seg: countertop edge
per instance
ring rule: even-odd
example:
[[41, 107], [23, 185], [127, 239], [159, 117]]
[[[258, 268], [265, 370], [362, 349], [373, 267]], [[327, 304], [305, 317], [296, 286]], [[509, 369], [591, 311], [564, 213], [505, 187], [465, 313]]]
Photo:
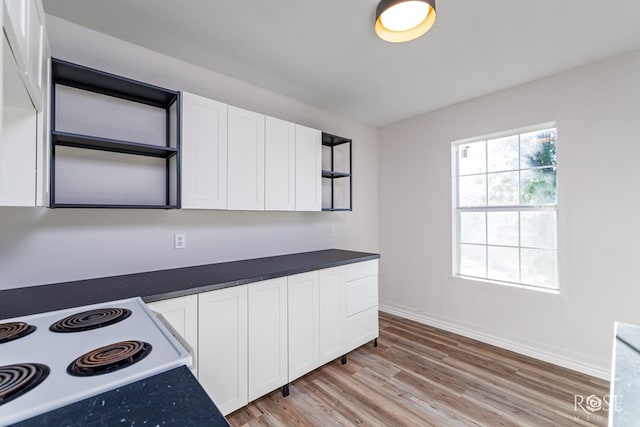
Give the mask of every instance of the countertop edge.
[[265, 280], [377, 259], [381, 258], [379, 254], [335, 249], [313, 251], [184, 267], [73, 281], [4, 290], [0, 291], [0, 319], [4, 319], [140, 296], [146, 303], [232, 287]]

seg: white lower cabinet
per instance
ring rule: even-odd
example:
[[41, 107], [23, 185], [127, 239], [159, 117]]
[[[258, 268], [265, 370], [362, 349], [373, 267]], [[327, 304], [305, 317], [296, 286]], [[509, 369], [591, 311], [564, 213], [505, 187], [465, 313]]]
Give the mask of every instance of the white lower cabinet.
[[197, 373], [200, 383], [225, 416], [250, 402], [276, 389], [378, 337], [377, 260], [374, 260], [267, 280], [149, 304], [150, 308], [161, 313], [197, 352]]
[[199, 328], [198, 332], [199, 352], [199, 381], [224, 416], [248, 403], [248, 354], [247, 295], [248, 285], [241, 285], [233, 287], [204, 293], [198, 295]]
[[319, 279], [320, 283], [319, 290], [319, 364], [322, 365], [341, 356], [346, 353], [344, 350], [344, 313], [345, 271], [345, 267], [336, 267], [328, 269], [319, 270]]
[[292, 381], [318, 367], [319, 363], [319, 336], [320, 332], [319, 325], [319, 271], [293, 275], [288, 277], [288, 357], [288, 379]]
[[185, 339], [192, 348], [195, 358], [191, 370], [197, 378], [198, 334], [198, 295], [187, 296], [169, 299], [155, 302], [147, 304], [151, 310], [161, 314], [171, 325], [181, 337]]
[[379, 333], [378, 326], [378, 307], [376, 306], [346, 318], [345, 323], [345, 334], [346, 336], [344, 352], [345, 354], [377, 338]]
[[378, 316], [378, 259], [363, 262], [350, 264], [346, 266], [344, 329], [345, 336], [344, 347], [344, 354], [378, 337], [379, 333]]
[[248, 285], [248, 400], [251, 401], [288, 383], [287, 368], [287, 278], [283, 277], [254, 283]]

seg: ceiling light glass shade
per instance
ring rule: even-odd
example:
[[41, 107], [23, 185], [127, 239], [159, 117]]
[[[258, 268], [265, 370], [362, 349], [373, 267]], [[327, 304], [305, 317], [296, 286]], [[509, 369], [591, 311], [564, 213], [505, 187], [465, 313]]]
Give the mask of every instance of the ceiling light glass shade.
[[381, 0], [377, 8], [376, 13], [375, 32], [382, 39], [389, 42], [403, 42], [412, 40], [419, 37], [424, 34], [433, 26], [436, 17], [435, 8], [435, 0]]

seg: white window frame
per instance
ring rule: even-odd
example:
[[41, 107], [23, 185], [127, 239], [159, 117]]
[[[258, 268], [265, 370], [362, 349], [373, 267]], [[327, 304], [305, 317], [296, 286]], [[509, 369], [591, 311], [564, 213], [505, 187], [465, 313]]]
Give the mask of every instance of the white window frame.
[[[559, 293], [560, 287], [559, 267], [558, 222], [558, 181], [556, 176], [556, 203], [552, 205], [506, 205], [494, 206], [474, 207], [458, 207], [459, 194], [458, 155], [459, 147], [468, 144], [500, 138], [515, 136], [531, 132], [554, 128], [556, 132], [556, 145], [557, 147], [558, 131], [556, 122], [548, 122], [541, 124], [494, 133], [476, 137], [453, 141], [451, 145], [452, 185], [452, 272], [453, 276], [457, 278], [497, 284], [532, 290], [554, 293]], [[482, 277], [460, 274], [460, 228], [460, 214], [466, 212], [518, 212], [518, 260], [519, 282], [511, 282], [488, 278], [488, 272], [489, 256], [485, 253], [485, 267], [486, 277]], [[522, 283], [521, 249], [540, 249], [521, 246], [520, 235], [520, 216], [522, 212], [543, 212], [552, 211], [556, 213], [556, 237], [555, 252], [556, 258], [555, 287]], [[525, 170], [542, 169], [549, 166], [521, 169], [519, 164], [518, 169], [501, 171], [499, 172], [519, 172]], [[488, 251], [488, 247], [501, 247], [501, 245], [488, 244], [485, 239], [485, 243], [477, 243]], [[463, 175], [464, 176], [483, 175], [487, 178], [490, 173], [485, 165], [485, 169], [482, 173]], [[486, 222], [489, 216], [485, 215], [485, 230], [489, 230]], [[463, 243], [467, 245], [475, 245], [472, 243]], [[485, 163], [488, 157], [485, 153]], [[502, 246], [512, 248], [517, 246]], [[489, 196], [487, 187], [487, 201]], [[488, 178], [485, 183], [488, 187]], [[558, 169], [556, 164], [556, 174]]]

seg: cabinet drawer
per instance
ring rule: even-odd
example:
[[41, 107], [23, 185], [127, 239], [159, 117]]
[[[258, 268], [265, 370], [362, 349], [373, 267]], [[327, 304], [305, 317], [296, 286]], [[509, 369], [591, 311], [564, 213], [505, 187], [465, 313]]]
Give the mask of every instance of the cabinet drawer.
[[378, 303], [378, 284], [377, 275], [373, 276], [370, 276], [355, 280], [346, 283], [346, 308], [345, 313], [347, 317], [373, 307], [377, 307]]
[[352, 316], [346, 319], [346, 345], [345, 352], [348, 352], [378, 337], [378, 311], [377, 306]]
[[350, 281], [368, 276], [374, 275], [378, 275], [378, 259], [373, 260], [350, 264], [346, 265], [346, 280]]

